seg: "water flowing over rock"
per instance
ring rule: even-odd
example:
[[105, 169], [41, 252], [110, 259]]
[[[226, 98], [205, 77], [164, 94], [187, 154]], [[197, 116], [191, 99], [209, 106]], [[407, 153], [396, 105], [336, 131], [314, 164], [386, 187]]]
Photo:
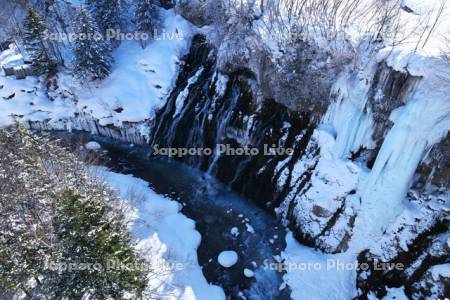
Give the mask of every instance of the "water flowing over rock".
[[[187, 147], [214, 148], [216, 144], [229, 144], [235, 147], [255, 147], [261, 150], [265, 144], [295, 149], [293, 156], [227, 156], [223, 155], [201, 156], [188, 156], [177, 159], [210, 173], [267, 209], [274, 210], [293, 231], [297, 239], [303, 243], [333, 253], [345, 251], [350, 247], [362, 250], [369, 244], [380, 239], [383, 232], [390, 231], [391, 235], [381, 239], [381, 243], [392, 243], [391, 239], [403, 241], [404, 245], [390, 244], [392, 253], [415, 253], [428, 251], [425, 245], [414, 246], [422, 236], [435, 242], [440, 238], [434, 233], [436, 227], [445, 226], [448, 209], [448, 182], [432, 189], [424, 188], [410, 190], [411, 185], [432, 167], [438, 172], [431, 178], [437, 178], [439, 168], [448, 158], [443, 150], [426, 160], [428, 152], [449, 128], [440, 122], [448, 117], [448, 103], [432, 94], [435, 107], [420, 95], [427, 89], [427, 81], [417, 76], [395, 70], [383, 62], [371, 62], [365, 73], [343, 72], [333, 85], [329, 107], [320, 124], [316, 124], [308, 114], [291, 110], [271, 99], [259, 101], [256, 80], [252, 72], [244, 68], [226, 75], [215, 70], [215, 49], [207, 44], [200, 35], [193, 40], [191, 53], [186, 59], [186, 67], [179, 77], [176, 89], [157, 118], [152, 143], [164, 147]], [[419, 129], [413, 129], [422, 117], [430, 139], [423, 139]], [[419, 266], [424, 277], [433, 264], [427, 261]], [[449, 257], [447, 252], [436, 263], [448, 262]], [[407, 293], [421, 293], [418, 286], [411, 287]], [[370, 226], [372, 230], [364, 239], [360, 238]], [[409, 210], [407, 205], [413, 205], [420, 213]], [[181, 96], [184, 104], [181, 108], [177, 104]], [[419, 217], [430, 218], [427, 222], [418, 221]], [[420, 201], [407, 195], [419, 195]], [[394, 151], [407, 151], [403, 156]], [[433, 201], [435, 207], [429, 207], [429, 201]], [[417, 115], [416, 110], [421, 111], [424, 115]], [[440, 104], [441, 111], [434, 110]]]

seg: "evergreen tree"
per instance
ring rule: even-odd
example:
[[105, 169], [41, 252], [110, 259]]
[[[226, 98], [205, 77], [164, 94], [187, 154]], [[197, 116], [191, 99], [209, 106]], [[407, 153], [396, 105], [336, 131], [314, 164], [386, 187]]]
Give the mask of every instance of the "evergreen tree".
[[[123, 216], [116, 210], [108, 205], [104, 199], [105, 195], [98, 191], [85, 196], [73, 190], [66, 190], [57, 196], [56, 205], [56, 214], [54, 218], [54, 232], [58, 245], [53, 255], [54, 265], [65, 266], [72, 264], [77, 267], [70, 269], [62, 269], [47, 283], [51, 292], [47, 293], [54, 299], [81, 299], [88, 295], [96, 299], [124, 299], [124, 293], [131, 293], [137, 298], [141, 295], [145, 287], [145, 270], [134, 267], [128, 269], [123, 267], [129, 265], [145, 266], [143, 261], [138, 258], [130, 245], [131, 241], [130, 235], [123, 221]], [[108, 265], [114, 267], [108, 269]]]
[[44, 261], [49, 257], [51, 242], [48, 234], [51, 230], [51, 225], [49, 221], [52, 209], [48, 204], [55, 186], [45, 173], [40, 160], [40, 152], [48, 151], [47, 145], [40, 143], [38, 137], [33, 137], [26, 128], [20, 127], [12, 129], [0, 129], [0, 274], [0, 290], [15, 292], [19, 291], [24, 292], [29, 298], [33, 293], [33, 288], [28, 283], [34, 281], [39, 286], [41, 276], [45, 271]]
[[[132, 295], [132, 299], [138, 299], [145, 287], [147, 271], [141, 268], [120, 268], [121, 264], [148, 267], [133, 250], [129, 232], [125, 224], [123, 213], [119, 208], [119, 201], [113, 192], [89, 174], [84, 164], [54, 141], [42, 136], [35, 136], [23, 127], [0, 129], [0, 289], [2, 295], [16, 295], [19, 291], [26, 294], [26, 299], [124, 299], [124, 294]], [[116, 262], [115, 268], [107, 268], [107, 262]], [[73, 264], [74, 268], [62, 268], [63, 264]]]
[[77, 35], [81, 38], [76, 40], [74, 48], [74, 61], [75, 75], [81, 78], [86, 78], [94, 80], [100, 80], [105, 78], [110, 74], [111, 70], [112, 58], [109, 54], [110, 50], [106, 42], [98, 31], [97, 27], [94, 22], [88, 11], [82, 8], [81, 8], [74, 27]]
[[[154, 0], [138, 0], [136, 7], [135, 15], [135, 19], [136, 27], [137, 31], [143, 33], [148, 33], [153, 34], [156, 28], [158, 21], [158, 16], [157, 7]], [[145, 49], [146, 44], [145, 41], [142, 41], [142, 45]]]
[[94, 18], [97, 23], [102, 34], [106, 34], [108, 30], [117, 30], [121, 28], [121, 0], [86, 0], [86, 4], [90, 12]]
[[38, 12], [31, 7], [28, 7], [26, 16], [24, 20], [24, 37], [25, 47], [30, 56], [32, 63], [33, 70], [37, 75], [44, 74], [48, 74], [54, 71], [56, 67], [56, 64], [51, 56], [46, 44], [44, 40], [45, 36], [45, 32], [47, 28], [44, 19], [40, 16]]

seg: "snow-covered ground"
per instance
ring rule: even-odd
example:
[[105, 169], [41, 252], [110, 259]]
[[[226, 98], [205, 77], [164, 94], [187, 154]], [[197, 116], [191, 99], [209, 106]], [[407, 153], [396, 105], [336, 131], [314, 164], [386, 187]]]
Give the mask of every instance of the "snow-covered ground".
[[137, 247], [140, 252], [150, 263], [155, 270], [149, 281], [149, 290], [156, 292], [157, 299], [194, 299], [205, 300], [226, 299], [223, 290], [219, 287], [207, 283], [197, 259], [197, 249], [201, 240], [201, 236], [195, 229], [195, 222], [182, 215], [180, 204], [168, 198], [157, 194], [149, 187], [147, 182], [129, 175], [120, 174], [109, 171], [102, 167], [96, 169], [100, 178], [104, 179], [106, 183], [117, 191], [120, 198], [124, 200], [128, 208], [127, 218], [129, 218], [132, 235], [137, 243]]
[[287, 246], [282, 256], [289, 271], [284, 276], [284, 280], [292, 289], [291, 299], [306, 300], [318, 300], [331, 299], [335, 300], [348, 299], [352, 299], [356, 294], [356, 289], [355, 285], [356, 279], [356, 256], [345, 254], [330, 255], [299, 244], [290, 232], [286, 237]]
[[[28, 77], [22, 80], [16, 80], [13, 76], [6, 77], [0, 72], [0, 126], [11, 124], [15, 119], [19, 121], [49, 121], [49, 123], [58, 123], [79, 113], [86, 113], [98, 120], [101, 125], [113, 124], [120, 127], [123, 122], [139, 122], [152, 119], [156, 110], [163, 105], [175, 82], [179, 68], [180, 59], [189, 49], [193, 28], [188, 21], [178, 15], [172, 10], [162, 10], [163, 28], [158, 32], [157, 39], [149, 42], [147, 47], [143, 50], [138, 41], [123, 41], [113, 54], [114, 62], [112, 73], [108, 78], [100, 82], [81, 82], [77, 80], [65, 69], [58, 73], [58, 93], [50, 93], [52, 100], [44, 93], [43, 78]], [[22, 58], [18, 50], [13, 48], [2, 53], [0, 57], [0, 66], [15, 64], [20, 65]], [[65, 125], [70, 128], [70, 122]]]

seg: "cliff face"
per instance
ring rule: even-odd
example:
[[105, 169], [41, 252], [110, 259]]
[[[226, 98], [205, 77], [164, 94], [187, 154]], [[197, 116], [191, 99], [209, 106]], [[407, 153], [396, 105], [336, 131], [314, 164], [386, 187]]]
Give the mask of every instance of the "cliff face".
[[[428, 274], [433, 266], [448, 262], [450, 256], [445, 251], [433, 255], [440, 258], [415, 261], [416, 257], [429, 253], [431, 245], [446, 239], [441, 233], [448, 232], [448, 181], [443, 170], [448, 163], [448, 151], [444, 151], [448, 138], [433, 147], [442, 137], [443, 126], [442, 120], [448, 118], [448, 103], [429, 92], [428, 98], [422, 97], [428, 80], [392, 68], [384, 61], [374, 62], [362, 72], [344, 70], [332, 85], [328, 108], [320, 121], [306, 110], [295, 110], [272, 99], [261, 99], [257, 76], [250, 69], [242, 68], [226, 73], [218, 71], [216, 58], [217, 50], [199, 35], [194, 38], [192, 47], [176, 85], [166, 104], [157, 116], [150, 141], [152, 146], [183, 148], [214, 148], [218, 144], [228, 144], [232, 147], [259, 148], [259, 155], [244, 156], [211, 155], [182, 157], [177, 159], [210, 173], [264, 207], [275, 212], [293, 231], [297, 239], [303, 243], [333, 253], [345, 251], [367, 251], [360, 255], [361, 261], [378, 255], [373, 243], [377, 241], [386, 245], [379, 253], [389, 252], [390, 256], [381, 259], [394, 262], [410, 255], [409, 265], [421, 270], [412, 277], [404, 278], [401, 283], [409, 282], [408, 294], [415, 295], [423, 293], [417, 281], [429, 278], [441, 278]], [[293, 155], [263, 155], [265, 144], [294, 149]], [[388, 275], [374, 272], [367, 280], [377, 280]], [[357, 283], [364, 287], [366, 277], [361, 275]], [[384, 280], [382, 286], [397, 286], [391, 282]]]

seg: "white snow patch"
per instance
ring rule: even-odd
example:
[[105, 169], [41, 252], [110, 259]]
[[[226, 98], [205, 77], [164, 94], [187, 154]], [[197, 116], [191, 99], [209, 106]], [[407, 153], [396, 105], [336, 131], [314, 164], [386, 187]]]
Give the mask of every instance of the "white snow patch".
[[[408, 297], [405, 295], [403, 287], [399, 288], [387, 288], [387, 294], [384, 298], [383, 296], [383, 300], [408, 300]], [[375, 299], [377, 299], [376, 296]]]
[[22, 56], [18, 51], [17, 46], [16, 48], [15, 44], [11, 44], [8, 49], [0, 53], [0, 67], [5, 67], [9, 68], [18, 67], [24, 65], [24, 61]]
[[290, 231], [286, 237], [287, 248], [282, 253], [282, 257], [285, 261], [286, 266], [290, 269], [283, 277], [284, 281], [289, 285], [292, 290], [291, 298], [298, 300], [348, 299], [352, 299], [356, 294], [356, 268], [349, 268], [339, 267], [339, 264], [351, 264], [355, 265], [356, 259], [356, 255], [345, 254], [347, 253], [333, 255], [324, 253], [299, 244], [294, 238]]
[[442, 277], [448, 279], [446, 280], [450, 279], [450, 263], [448, 263], [446, 264], [436, 265], [430, 268], [431, 273], [433, 278], [435, 281], [439, 281], [441, 276]]
[[229, 81], [229, 77], [228, 76], [221, 73], [217, 74], [215, 75], [217, 75], [217, 79], [215, 82], [215, 88], [216, 92], [215, 97], [218, 98], [222, 97], [225, 93], [228, 81]]

